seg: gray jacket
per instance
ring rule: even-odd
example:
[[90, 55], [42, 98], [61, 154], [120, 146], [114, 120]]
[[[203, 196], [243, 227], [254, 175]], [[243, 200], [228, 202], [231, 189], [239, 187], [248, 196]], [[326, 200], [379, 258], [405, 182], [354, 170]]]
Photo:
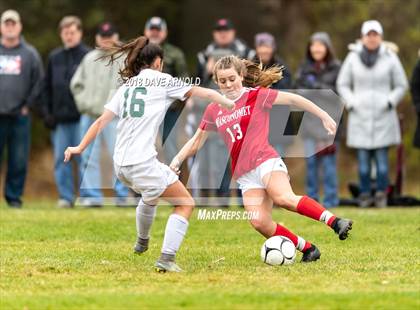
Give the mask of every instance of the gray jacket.
[[71, 80], [70, 86], [77, 108], [81, 114], [87, 114], [95, 118], [101, 115], [105, 105], [111, 98], [120, 85], [119, 80], [119, 71], [123, 66], [123, 61], [122, 57], [116, 60], [113, 64], [109, 64], [109, 59], [97, 59], [105, 54], [102, 50], [96, 49], [86, 54], [77, 69]]
[[347, 140], [347, 145], [354, 148], [373, 149], [399, 144], [401, 140], [400, 128], [396, 110], [397, 106], [404, 95], [408, 85], [407, 79], [399, 59], [397, 55], [383, 44], [380, 46], [379, 54], [376, 62], [370, 69], [362, 63], [360, 56], [362, 49], [362, 44], [357, 44], [350, 51], [343, 64], [337, 80], [337, 90], [344, 100], [348, 111]]
[[23, 106], [33, 106], [40, 93], [41, 89], [43, 74], [43, 69], [41, 60], [39, 55], [35, 48], [28, 44], [21, 38], [19, 45], [13, 48], [6, 48], [0, 44], [0, 115], [18, 115]]

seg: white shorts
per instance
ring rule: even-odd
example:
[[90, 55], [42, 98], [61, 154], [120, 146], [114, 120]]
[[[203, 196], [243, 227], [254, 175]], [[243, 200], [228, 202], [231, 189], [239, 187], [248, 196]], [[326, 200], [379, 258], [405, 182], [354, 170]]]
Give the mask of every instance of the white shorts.
[[261, 164], [256, 168], [243, 175], [237, 179], [238, 184], [239, 182], [239, 187], [244, 194], [247, 190], [254, 189], [262, 189], [267, 188], [263, 181], [263, 177], [267, 174], [274, 171], [282, 171], [288, 174], [287, 168], [285, 164], [281, 158], [272, 158], [267, 160]]
[[150, 202], [160, 197], [161, 195], [167, 188], [178, 180], [178, 175], [167, 166], [154, 157], [146, 162], [127, 166], [121, 166], [114, 164], [115, 173], [119, 180], [136, 192], [141, 194], [144, 201], [146, 202]]

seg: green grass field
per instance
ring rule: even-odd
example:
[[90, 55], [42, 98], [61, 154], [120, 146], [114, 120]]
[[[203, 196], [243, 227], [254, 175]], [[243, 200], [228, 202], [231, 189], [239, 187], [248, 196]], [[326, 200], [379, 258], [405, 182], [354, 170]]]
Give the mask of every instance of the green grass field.
[[274, 210], [274, 217], [294, 231], [317, 245], [322, 253], [321, 261], [309, 264], [296, 263], [290, 266], [270, 267], [260, 262], [259, 251], [264, 239], [252, 229], [246, 221], [197, 221], [197, 209], [193, 215], [188, 233], [177, 260], [186, 272], [179, 274], [157, 274], [151, 267], [159, 254], [166, 220], [171, 209], [168, 205], [160, 207], [152, 233], [151, 248], [144, 256], [137, 256], [132, 253], [132, 246], [135, 239], [134, 209], [120, 209], [109, 207], [102, 210], [57, 210], [52, 203], [33, 203], [21, 210], [9, 210], [4, 204], [0, 205], [0, 309], [130, 309], [159, 308], [246, 309], [420, 309], [420, 249], [418, 245], [420, 226], [420, 209], [361, 210], [346, 208], [334, 210], [337, 214], [355, 219], [351, 237], [343, 242], [328, 228], [322, 224], [282, 210]]

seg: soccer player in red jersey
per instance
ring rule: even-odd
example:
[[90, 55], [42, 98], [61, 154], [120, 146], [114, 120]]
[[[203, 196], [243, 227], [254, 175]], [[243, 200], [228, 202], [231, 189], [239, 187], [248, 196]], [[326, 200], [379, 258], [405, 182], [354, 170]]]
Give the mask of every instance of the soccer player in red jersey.
[[231, 110], [224, 109], [213, 103], [208, 106], [204, 114], [200, 125], [195, 134], [184, 146], [174, 158], [170, 166], [175, 171], [179, 173], [179, 167], [185, 159], [195, 154], [205, 142], [209, 131], [215, 131], [219, 133], [230, 152], [232, 167], [232, 174], [239, 184], [242, 191], [245, 210], [259, 213], [257, 218], [251, 220], [251, 225], [266, 238], [278, 235], [285, 236], [291, 240], [299, 251], [303, 253], [302, 262], [310, 262], [319, 259], [321, 254], [317, 247], [276, 222], [272, 218], [272, 207], [274, 203], [286, 209], [325, 223], [333, 229], [338, 235], [340, 240], [346, 239], [352, 226], [352, 220], [342, 219], [337, 217], [317, 202], [307, 196], [296, 195], [291, 188], [287, 168], [275, 149], [268, 142], [269, 124], [269, 113], [273, 105], [292, 105], [314, 114], [321, 119], [323, 125], [329, 134], [334, 135], [336, 131], [336, 124], [330, 116], [312, 102], [301, 96], [291, 93], [278, 91], [266, 88], [281, 78], [281, 68], [275, 67], [263, 70], [255, 63], [232, 56], [227, 56], [222, 58], [215, 64], [213, 77], [225, 96], [235, 102], [235, 108]]

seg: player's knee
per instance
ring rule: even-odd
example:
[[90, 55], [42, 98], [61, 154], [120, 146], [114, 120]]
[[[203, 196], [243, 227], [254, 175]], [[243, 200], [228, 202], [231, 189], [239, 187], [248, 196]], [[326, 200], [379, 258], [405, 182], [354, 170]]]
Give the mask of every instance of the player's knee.
[[195, 202], [193, 198], [192, 197], [188, 197], [190, 198], [187, 198], [186, 204], [191, 210], [192, 213], [192, 209], [193, 210], [195, 206]]
[[180, 200], [180, 203], [175, 206], [175, 212], [183, 216], [188, 219], [191, 215], [195, 206], [195, 202], [193, 198], [188, 198], [186, 197], [182, 199], [182, 203]]
[[193, 206], [182, 206], [182, 209], [177, 212], [178, 213], [187, 219], [189, 219], [191, 216], [193, 212]]
[[289, 208], [293, 208], [296, 204], [296, 200], [297, 202], [298, 198], [293, 192], [290, 192], [286, 193], [282, 193], [278, 195], [275, 197], [273, 197], [274, 203], [282, 207]]

